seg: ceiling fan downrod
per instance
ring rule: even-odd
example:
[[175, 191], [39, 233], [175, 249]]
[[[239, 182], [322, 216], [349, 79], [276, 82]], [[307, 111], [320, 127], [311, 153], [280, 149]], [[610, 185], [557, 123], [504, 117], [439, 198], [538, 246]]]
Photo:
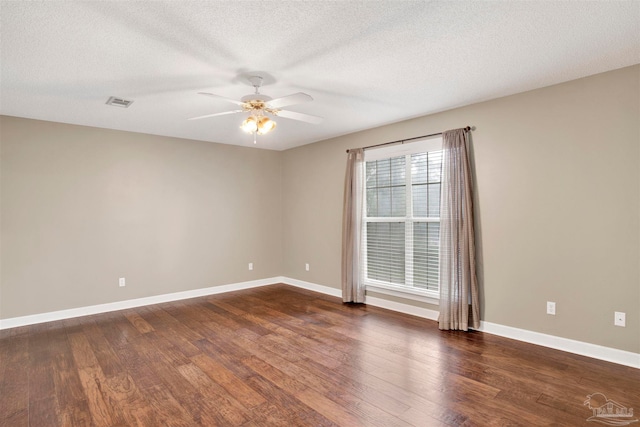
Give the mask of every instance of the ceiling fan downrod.
[[255, 94], [259, 94], [259, 88], [261, 87], [263, 79], [261, 76], [249, 76], [248, 79], [249, 81], [255, 89]]

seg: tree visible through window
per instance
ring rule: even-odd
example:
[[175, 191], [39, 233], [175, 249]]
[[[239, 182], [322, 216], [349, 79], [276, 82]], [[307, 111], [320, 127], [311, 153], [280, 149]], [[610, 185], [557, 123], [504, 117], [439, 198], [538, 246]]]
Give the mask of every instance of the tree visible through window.
[[441, 141], [430, 141], [426, 149], [417, 143], [412, 152], [403, 147], [405, 152], [400, 155], [387, 149], [388, 157], [378, 158], [385, 154], [379, 154], [365, 164], [365, 209], [363, 221], [363, 261], [365, 284], [377, 286], [390, 286], [396, 288], [409, 288], [435, 294], [439, 289], [439, 259], [440, 183], [442, 163]]

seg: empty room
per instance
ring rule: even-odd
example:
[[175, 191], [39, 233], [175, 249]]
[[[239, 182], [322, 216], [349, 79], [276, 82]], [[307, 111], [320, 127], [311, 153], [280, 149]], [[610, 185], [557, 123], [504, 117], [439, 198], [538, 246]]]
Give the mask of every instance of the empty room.
[[0, 1], [0, 426], [531, 426], [640, 425], [640, 1], [68, 1]]

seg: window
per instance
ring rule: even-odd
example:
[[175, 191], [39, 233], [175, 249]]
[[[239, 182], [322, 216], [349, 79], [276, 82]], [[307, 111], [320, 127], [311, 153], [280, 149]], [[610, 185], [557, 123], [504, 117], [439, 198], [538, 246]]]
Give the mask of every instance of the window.
[[439, 285], [439, 260], [440, 184], [442, 164], [442, 141], [439, 137], [404, 145], [368, 150], [365, 155], [365, 178], [363, 232], [363, 264], [365, 285], [377, 291], [389, 291], [438, 299]]

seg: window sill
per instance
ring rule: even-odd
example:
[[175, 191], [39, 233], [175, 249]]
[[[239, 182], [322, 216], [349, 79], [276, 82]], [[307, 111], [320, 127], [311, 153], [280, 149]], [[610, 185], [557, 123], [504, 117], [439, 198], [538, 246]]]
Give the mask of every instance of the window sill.
[[366, 290], [382, 294], [394, 296], [410, 300], [418, 301], [434, 305], [439, 305], [439, 296], [434, 291], [424, 291], [401, 287], [383, 284], [365, 284]]

